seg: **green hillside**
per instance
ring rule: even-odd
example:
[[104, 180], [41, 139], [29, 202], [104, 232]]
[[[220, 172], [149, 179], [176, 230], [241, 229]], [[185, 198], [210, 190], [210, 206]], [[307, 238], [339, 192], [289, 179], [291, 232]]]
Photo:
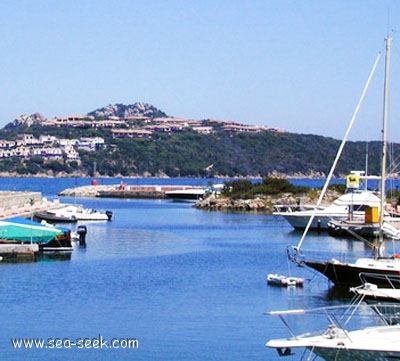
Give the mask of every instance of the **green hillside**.
[[[204, 135], [190, 130], [174, 134], [157, 134], [148, 139], [114, 139], [106, 129], [84, 128], [73, 129], [45, 127], [37, 124], [30, 126], [7, 127], [0, 131], [0, 139], [14, 139], [18, 134], [29, 133], [38, 136], [42, 134], [53, 135], [66, 138], [98, 136], [105, 138], [105, 148], [94, 152], [79, 150], [81, 162], [67, 162], [63, 160], [49, 162], [37, 157], [26, 159], [13, 158], [0, 160], [0, 165], [3, 172], [14, 172], [25, 175], [46, 174], [52, 175], [62, 172], [73, 175], [91, 176], [96, 163], [96, 170], [100, 176], [153, 176], [184, 177], [213, 177], [217, 176], [238, 177], [263, 177], [277, 173], [292, 176], [298, 174], [309, 175], [317, 173], [323, 175], [328, 173], [340, 144], [339, 140], [320, 136], [266, 131], [258, 133], [246, 133], [230, 134], [222, 131]], [[344, 175], [353, 170], [364, 170], [366, 166], [366, 152], [367, 146], [365, 142], [348, 142], [337, 168], [336, 175]], [[378, 174], [381, 150], [379, 142], [369, 142], [368, 147], [368, 174]], [[398, 154], [398, 144], [394, 144], [392, 154]]]

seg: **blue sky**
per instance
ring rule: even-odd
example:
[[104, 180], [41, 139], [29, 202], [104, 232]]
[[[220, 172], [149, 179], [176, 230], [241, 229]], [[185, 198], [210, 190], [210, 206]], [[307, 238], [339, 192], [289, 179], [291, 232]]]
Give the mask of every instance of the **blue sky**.
[[[246, 0], [82, 0], [78, 1], [56, 0], [1, 0], [0, 5], [0, 47], [1, 51], [0, 126], [4, 126], [19, 115], [38, 112], [47, 117], [84, 114], [108, 104], [147, 102], [173, 116], [194, 119], [224, 119], [243, 123], [273, 126], [297, 133], [316, 134], [342, 139], [378, 52], [384, 50], [384, 39], [388, 33], [393, 37], [391, 91], [391, 114], [389, 140], [400, 142], [399, 88], [400, 38], [400, 1], [394, 0]], [[349, 139], [356, 140], [380, 139], [382, 112], [382, 85], [384, 60], [383, 56]]]

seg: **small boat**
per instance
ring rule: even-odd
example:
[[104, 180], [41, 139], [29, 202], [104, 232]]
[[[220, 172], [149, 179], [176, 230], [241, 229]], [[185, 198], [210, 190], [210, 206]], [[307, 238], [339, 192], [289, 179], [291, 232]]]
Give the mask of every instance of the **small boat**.
[[50, 211], [44, 211], [42, 212], [35, 212], [34, 215], [35, 219], [39, 220], [43, 220], [48, 222], [57, 223], [74, 223], [78, 221], [74, 215], [66, 215], [58, 214], [54, 212]]
[[[295, 310], [266, 312], [270, 315], [277, 315], [289, 330], [291, 337], [270, 340], [266, 344], [267, 348], [275, 348], [280, 356], [286, 356], [293, 355], [293, 349], [305, 349], [309, 351], [303, 353], [304, 359], [313, 360], [318, 357], [327, 361], [351, 361], [355, 360], [372, 361], [378, 360], [385, 361], [400, 359], [400, 325], [389, 323], [384, 315], [382, 315], [376, 307], [359, 302], [360, 303], [343, 306], [335, 306], [318, 308], [311, 310], [299, 309]], [[291, 318], [301, 315], [308, 315], [303, 323], [298, 320], [290, 326]], [[318, 318], [323, 316], [327, 319], [326, 326], [321, 326], [322, 324]], [[294, 333], [292, 325], [302, 329], [299, 334]]]
[[20, 217], [14, 217], [0, 222], [0, 243], [5, 244], [38, 244], [40, 251], [72, 251], [71, 237], [71, 233], [69, 229], [43, 224], [27, 219]]
[[301, 278], [293, 277], [276, 274], [268, 274], [267, 279], [268, 284], [278, 286], [284, 287], [288, 287], [297, 286], [302, 287], [305, 279]]
[[112, 219], [113, 215], [113, 211], [100, 211], [92, 209], [84, 208], [79, 205], [66, 205], [66, 206], [44, 212], [38, 212], [34, 214], [35, 217], [50, 222], [71, 222], [71, 223], [79, 221], [108, 221]]

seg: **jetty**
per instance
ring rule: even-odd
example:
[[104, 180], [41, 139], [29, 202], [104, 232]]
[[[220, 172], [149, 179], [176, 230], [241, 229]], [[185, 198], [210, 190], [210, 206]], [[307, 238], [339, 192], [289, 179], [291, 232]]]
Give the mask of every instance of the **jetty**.
[[176, 186], [144, 185], [127, 185], [122, 183], [115, 185], [103, 185], [93, 184], [85, 186], [81, 186], [67, 189], [62, 191], [57, 195], [68, 197], [92, 197], [115, 198], [142, 198], [161, 199], [166, 198], [166, 192], [170, 191], [190, 189], [202, 189], [205, 187], [197, 186]]

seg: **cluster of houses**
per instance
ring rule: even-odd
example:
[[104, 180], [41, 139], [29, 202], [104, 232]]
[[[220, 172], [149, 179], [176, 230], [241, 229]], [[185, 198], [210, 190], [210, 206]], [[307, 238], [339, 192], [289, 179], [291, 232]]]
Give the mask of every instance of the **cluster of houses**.
[[65, 158], [70, 161], [79, 161], [80, 159], [77, 149], [84, 149], [89, 151], [93, 151], [104, 146], [104, 139], [100, 137], [73, 139], [60, 139], [54, 136], [42, 135], [38, 138], [36, 138], [31, 134], [23, 134], [17, 139], [12, 141], [4, 140], [0, 140], [0, 159], [9, 158], [29, 158], [37, 156], [49, 159], [59, 160]]
[[[257, 133], [265, 131], [284, 132], [280, 129], [264, 126], [243, 125], [236, 122], [210, 119], [204, 120], [190, 120], [182, 118], [164, 117], [153, 118], [141, 115], [128, 116], [121, 118], [117, 116], [109, 116], [101, 118], [88, 115], [79, 115], [64, 117], [46, 118], [37, 113], [30, 116], [24, 115], [17, 118], [15, 122], [29, 124], [38, 123], [42, 126], [64, 128], [108, 128], [112, 138], [151, 138], [154, 133], [162, 133], [171, 134], [186, 131], [190, 129], [201, 134], [210, 134], [217, 131], [224, 131], [231, 134], [244, 132]], [[78, 150], [82, 149], [92, 151], [103, 148], [105, 144], [104, 139], [100, 137], [73, 139], [60, 139], [54, 136], [42, 135], [37, 139], [31, 134], [22, 134], [14, 141], [0, 140], [0, 159], [9, 158], [29, 158], [37, 156], [53, 160], [65, 159], [69, 161], [80, 161]]]
[[79, 116], [59, 117], [47, 119], [41, 122], [41, 125], [52, 127], [66, 127], [77, 128], [81, 127], [102, 128], [110, 128], [110, 133], [113, 138], [149, 138], [155, 133], [165, 133], [169, 134], [186, 131], [189, 128], [201, 134], [210, 134], [216, 131], [217, 129], [231, 133], [249, 132], [256, 133], [266, 131], [284, 132], [285, 131], [274, 127], [245, 125], [232, 121], [214, 120], [210, 119], [206, 120], [190, 120], [182, 118], [165, 117], [153, 118], [145, 116], [130, 116], [122, 118], [115, 116], [110, 116], [105, 119], [99, 120], [92, 116], [77, 115]]

